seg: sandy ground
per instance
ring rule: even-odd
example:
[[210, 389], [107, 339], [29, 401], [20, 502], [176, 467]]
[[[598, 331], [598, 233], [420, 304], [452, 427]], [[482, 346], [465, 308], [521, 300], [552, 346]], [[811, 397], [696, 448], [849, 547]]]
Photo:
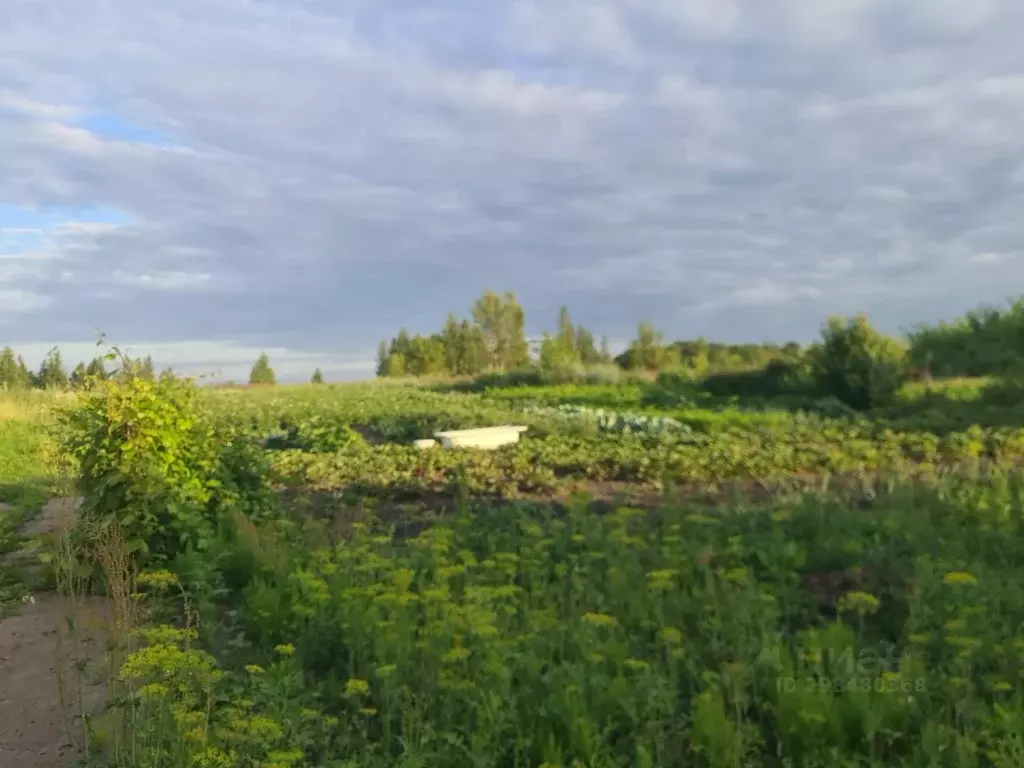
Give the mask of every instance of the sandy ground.
[[[107, 613], [105, 601], [91, 598], [70, 602], [53, 593], [38, 595], [15, 614], [0, 621], [0, 768], [41, 768], [72, 765], [80, 756], [81, 730], [79, 713], [83, 704], [89, 712], [95, 712], [102, 706], [105, 690], [104, 684]], [[30, 536], [46, 535], [59, 530], [74, 518], [74, 503], [68, 499], [54, 499], [47, 503], [40, 516], [25, 527]]]

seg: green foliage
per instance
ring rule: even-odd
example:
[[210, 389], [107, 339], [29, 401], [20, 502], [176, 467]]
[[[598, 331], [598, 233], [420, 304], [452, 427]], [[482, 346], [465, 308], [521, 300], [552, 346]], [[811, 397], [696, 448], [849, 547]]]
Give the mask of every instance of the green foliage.
[[885, 405], [891, 402], [907, 377], [904, 348], [896, 341], [876, 331], [869, 325], [866, 316], [862, 315], [847, 321], [837, 317], [830, 318], [822, 333], [822, 341], [811, 350], [809, 359], [812, 376], [821, 393], [834, 396], [855, 409], [862, 410]]
[[916, 368], [929, 368], [933, 375], [942, 377], [959, 376], [980, 376], [1009, 374], [1024, 366], [1024, 297], [1009, 302], [1005, 309], [980, 307], [950, 322], [942, 322], [934, 326], [920, 326], [910, 334], [909, 358]]
[[487, 290], [472, 308], [473, 321], [464, 320], [460, 322], [450, 313], [440, 334], [411, 336], [404, 328], [388, 343], [383, 341], [378, 348], [376, 370], [378, 376], [387, 377], [448, 375], [452, 376], [477, 375], [488, 369], [495, 371], [511, 371], [523, 366], [528, 360], [524, 326], [525, 314], [512, 293], [506, 293], [502, 297]]
[[665, 367], [671, 359], [671, 352], [665, 347], [663, 333], [655, 330], [649, 322], [641, 322], [638, 327], [637, 336], [630, 346], [617, 360], [622, 367], [632, 370], [656, 371]]
[[59, 348], [53, 347], [44, 358], [35, 379], [36, 386], [43, 389], [58, 389], [66, 387], [69, 382], [68, 376]]
[[7, 346], [0, 353], [0, 389], [8, 391], [15, 391], [29, 388], [32, 384], [32, 377], [21, 358], [16, 356], [11, 347]]
[[[937, 490], [885, 490], [865, 509], [838, 499], [809, 499], [768, 507], [726, 506], [713, 511], [668, 505], [653, 515], [627, 507], [597, 516], [580, 504], [560, 513], [483, 504], [400, 537], [376, 519], [356, 526], [340, 545], [317, 533], [287, 536], [286, 520], [255, 533], [259, 546], [239, 542], [254, 563], [230, 593], [235, 619], [222, 625], [218, 659], [194, 644], [196, 635], [166, 625], [139, 633], [144, 642], [122, 669], [138, 701], [139, 741], [151, 755], [184, 755], [174, 768], [217, 754], [225, 766], [247, 764], [394, 766], [541, 765], [816, 768], [988, 764], [946, 760], [959, 743], [984, 744], [992, 765], [1012, 765], [1024, 713], [1017, 691], [1022, 682], [1016, 633], [1024, 611], [1015, 576], [1024, 565], [1021, 522], [999, 511], [1023, 490], [1003, 477], [991, 485], [951, 480]], [[199, 724], [204, 740], [185, 738]]]
[[809, 368], [809, 360], [790, 360], [778, 358], [769, 361], [763, 368], [710, 373], [701, 380], [701, 387], [711, 395], [723, 397], [758, 398], [773, 398], [786, 395], [798, 395], [811, 396], [816, 393], [815, 382]]
[[276, 384], [276, 376], [270, 364], [269, 359], [266, 353], [261, 353], [254, 364], [251, 370], [249, 380], [249, 385], [272, 385]]
[[316, 368], [313, 373], [310, 380], [312, 384], [320, 384], [324, 383], [324, 378], [322, 372], [320, 368]]
[[528, 359], [528, 350], [525, 335], [525, 313], [513, 293], [507, 292], [500, 296], [488, 290], [474, 304], [472, 310], [473, 320], [481, 330], [490, 368], [497, 370], [512, 370], [525, 364]]
[[[252, 485], [253, 475], [267, 464], [246, 448], [244, 439], [226, 432], [219, 435], [192, 382], [167, 376], [155, 381], [136, 374], [140, 367], [133, 361], [122, 358], [122, 368], [114, 377], [94, 380], [73, 405], [61, 412], [56, 435], [66, 456], [79, 468], [78, 491], [82, 498], [81, 516], [101, 526], [117, 521], [134, 550], [161, 559], [190, 548], [201, 550], [209, 544], [224, 506], [244, 502], [238, 483]], [[261, 476], [256, 491], [266, 485]]]

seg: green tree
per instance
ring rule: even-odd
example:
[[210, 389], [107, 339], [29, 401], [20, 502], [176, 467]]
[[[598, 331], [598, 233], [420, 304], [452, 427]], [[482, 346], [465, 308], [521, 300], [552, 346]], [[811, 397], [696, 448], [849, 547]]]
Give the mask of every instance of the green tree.
[[86, 384], [89, 379], [85, 363], [79, 362], [72, 371], [70, 378], [70, 383], [73, 389], [82, 389]]
[[11, 347], [7, 346], [0, 353], [0, 388], [8, 390], [22, 390], [31, 386], [31, 376], [20, 357], [16, 357]]
[[595, 345], [595, 340], [593, 334], [588, 330], [582, 326], [577, 326], [576, 332], [575, 347], [576, 352], [581, 362], [585, 365], [593, 365], [605, 362], [602, 358], [602, 356]]
[[425, 337], [418, 335], [409, 340], [404, 357], [406, 375], [419, 376], [435, 375], [445, 372], [445, 352], [443, 340], [440, 336]]
[[62, 388], [68, 385], [68, 375], [63, 363], [62, 357], [58, 348], [54, 347], [47, 353], [40, 366], [36, 379], [36, 384], [39, 388], [46, 389]]
[[442, 331], [441, 336], [444, 354], [444, 365], [448, 373], [452, 375], [459, 375], [463, 373], [465, 352], [465, 341], [458, 322], [453, 314], [449, 313]]
[[466, 320], [460, 322], [461, 351], [459, 375], [477, 375], [486, 369], [488, 362], [488, 353], [483, 331], [479, 326]]
[[567, 306], [563, 305], [560, 309], [557, 336], [558, 341], [564, 353], [576, 353], [576, 331], [571, 319]]
[[892, 401], [907, 377], [906, 353], [902, 344], [870, 327], [866, 315], [847, 320], [840, 317], [830, 317], [822, 332], [822, 341], [809, 352], [811, 375], [821, 391], [837, 398], [853, 408], [864, 410], [884, 405]]
[[381, 341], [378, 346], [376, 357], [376, 374], [379, 378], [385, 376], [388, 365], [389, 354], [388, 343], [384, 341]]
[[266, 353], [261, 353], [252, 367], [249, 379], [249, 385], [271, 385], [276, 384], [276, 376], [270, 364], [269, 359]]
[[324, 378], [321, 370], [318, 366], [314, 371], [311, 377], [311, 384], [320, 384], [324, 383]]
[[630, 347], [622, 357], [626, 367], [633, 370], [643, 370], [654, 371], [664, 367], [668, 359], [668, 352], [664, 344], [664, 338], [662, 333], [655, 330], [649, 322], [641, 322], [638, 327], [637, 336]]
[[391, 353], [387, 357], [382, 376], [387, 377], [401, 377], [406, 375], [405, 358], [401, 353]]
[[525, 313], [513, 293], [508, 292], [501, 296], [488, 290], [474, 303], [472, 315], [476, 323], [481, 329], [489, 360], [489, 367], [496, 370], [513, 370], [528, 361], [528, 347], [525, 335]]
[[601, 364], [602, 363], [608, 364], [613, 362], [613, 356], [611, 352], [609, 339], [608, 339], [607, 335], [603, 335], [601, 339], [599, 355]]

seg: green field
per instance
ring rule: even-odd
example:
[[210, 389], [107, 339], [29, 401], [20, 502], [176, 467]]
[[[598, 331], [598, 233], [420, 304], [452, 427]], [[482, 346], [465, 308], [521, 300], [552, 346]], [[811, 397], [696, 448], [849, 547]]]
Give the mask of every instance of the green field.
[[[110, 707], [89, 721], [93, 764], [140, 766], [913, 766], [1019, 766], [1024, 764], [1024, 592], [1019, 588], [1024, 556], [1021, 408], [985, 402], [978, 382], [907, 388], [886, 410], [839, 417], [772, 403], [670, 397], [656, 382], [571, 385], [460, 392], [441, 386], [328, 385], [200, 392], [188, 404], [189, 423], [154, 406], [158, 384], [146, 383], [125, 400], [103, 400], [105, 420], [136, 425], [136, 437], [88, 438], [115, 451], [80, 467], [85, 501], [75, 573], [128, 617], [111, 655]], [[49, 408], [12, 408], [0, 426], [3, 493], [28, 515], [57, 480], [51, 415], [64, 401]], [[510, 423], [531, 427], [521, 443], [491, 452], [413, 448], [410, 442], [442, 429]], [[109, 563], [111, 545], [136, 556], [142, 573], [117, 582]], [[120, 594], [144, 594], [139, 612]], [[68, 549], [53, 554], [58, 570], [67, 566]], [[219, 461], [204, 465], [207, 444]]]

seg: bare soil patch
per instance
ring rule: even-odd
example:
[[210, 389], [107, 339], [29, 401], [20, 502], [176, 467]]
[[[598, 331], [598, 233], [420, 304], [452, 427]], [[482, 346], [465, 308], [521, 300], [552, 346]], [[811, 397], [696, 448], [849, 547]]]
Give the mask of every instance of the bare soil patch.
[[52, 593], [37, 597], [16, 614], [0, 621], [0, 768], [18, 768], [72, 765], [81, 755], [81, 712], [96, 713], [105, 700], [104, 663], [106, 640], [107, 610], [103, 600], [87, 599], [71, 604]]
[[[22, 768], [72, 765], [83, 753], [82, 713], [96, 714], [106, 699], [106, 652], [109, 611], [105, 599], [86, 597], [72, 601], [50, 592], [36, 596], [13, 614], [0, 621], [0, 768]], [[28, 521], [23, 530], [29, 538], [45, 538], [57, 535], [74, 522], [76, 503], [72, 498], [53, 498], [45, 504], [39, 515]], [[25, 571], [44, 568], [31, 548], [10, 554], [11, 561]]]

